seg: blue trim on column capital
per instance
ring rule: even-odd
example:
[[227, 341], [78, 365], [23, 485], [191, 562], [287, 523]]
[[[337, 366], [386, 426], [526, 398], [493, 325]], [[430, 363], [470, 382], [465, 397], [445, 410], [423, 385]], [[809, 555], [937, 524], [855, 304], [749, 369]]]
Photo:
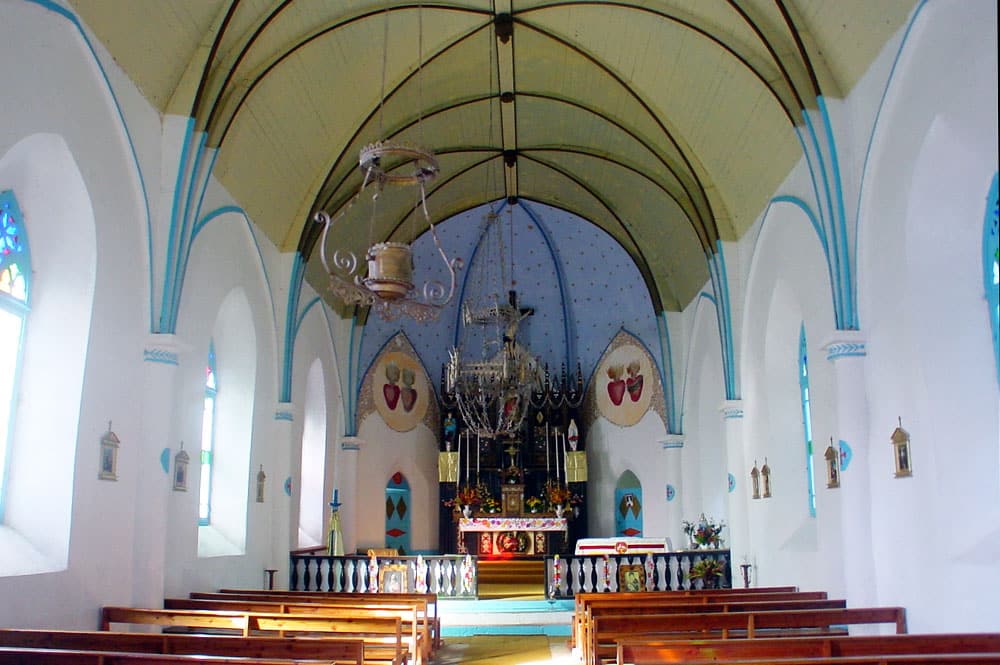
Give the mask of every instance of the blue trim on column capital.
[[826, 347], [828, 360], [833, 360], [844, 357], [863, 357], [867, 355], [865, 343], [854, 343], [844, 342], [831, 344]]
[[672, 449], [682, 449], [684, 446], [684, 436], [681, 434], [669, 434], [660, 440], [663, 450]]
[[175, 352], [157, 348], [148, 348], [143, 350], [143, 358], [144, 362], [148, 362], [165, 364], [179, 366], [179, 355]]
[[719, 412], [723, 414], [723, 419], [742, 419], [744, 415], [742, 400], [726, 400], [719, 408]]

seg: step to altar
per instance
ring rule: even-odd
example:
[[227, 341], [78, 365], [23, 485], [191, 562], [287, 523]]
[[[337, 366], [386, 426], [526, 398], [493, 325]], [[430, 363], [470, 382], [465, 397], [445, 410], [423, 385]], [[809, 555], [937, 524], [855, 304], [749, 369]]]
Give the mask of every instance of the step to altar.
[[504, 599], [537, 600], [544, 599], [545, 563], [543, 559], [481, 559], [477, 562], [478, 599]]
[[573, 600], [519, 600], [515, 599], [497, 600], [481, 600], [438, 599], [438, 610], [441, 621], [441, 633], [443, 637], [498, 634], [525, 635], [544, 635], [558, 637], [570, 635], [574, 604]]

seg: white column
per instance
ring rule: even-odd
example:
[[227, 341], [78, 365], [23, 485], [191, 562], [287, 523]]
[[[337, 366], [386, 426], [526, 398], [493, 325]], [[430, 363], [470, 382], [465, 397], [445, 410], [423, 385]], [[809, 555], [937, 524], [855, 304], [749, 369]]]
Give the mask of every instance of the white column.
[[364, 440], [358, 437], [349, 436], [341, 439], [340, 444], [340, 450], [334, 475], [335, 481], [334, 487], [339, 489], [339, 495], [342, 505], [340, 509], [341, 517], [341, 522], [344, 538], [344, 550], [348, 555], [355, 552], [357, 545], [357, 516], [359, 456]]
[[[132, 604], [141, 607], [160, 607], [165, 596], [166, 550], [171, 529], [169, 508], [177, 503], [190, 505], [193, 496], [194, 511], [191, 515], [190, 529], [196, 529], [197, 511], [197, 476], [191, 477], [198, 469], [198, 447], [195, 441], [184, 447], [192, 459], [188, 471], [189, 489], [187, 493], [174, 493], [172, 479], [174, 457], [179, 449], [180, 437], [175, 424], [179, 422], [177, 378], [181, 345], [175, 335], [157, 334], [150, 337], [144, 347], [144, 392], [142, 396], [141, 438], [138, 444], [135, 513], [132, 565]], [[165, 471], [162, 460], [164, 454], [167, 460]]]
[[682, 529], [683, 510], [682, 501], [682, 451], [684, 444], [684, 434], [668, 434], [660, 440], [664, 453], [664, 474], [667, 486], [662, 491], [669, 492], [669, 488], [673, 488], [673, 498], [669, 498], [666, 502], [665, 520], [672, 542], [673, 549], [684, 549], [687, 544], [687, 538]]
[[[265, 554], [264, 568], [278, 569], [274, 579], [275, 589], [288, 588], [288, 551], [298, 547], [298, 520], [293, 518], [299, 515], [298, 501], [300, 482], [296, 482], [295, 451], [301, 452], [301, 446], [294, 445], [296, 411], [293, 402], [278, 402], [275, 407], [273, 437], [274, 445], [269, 447], [269, 451], [287, 451], [282, 455], [271, 455], [270, 459], [261, 459], [258, 464], [263, 464], [267, 476], [265, 494], [265, 502], [268, 519], [266, 532], [270, 534], [268, 549]], [[286, 492], [286, 481], [290, 486], [290, 492]]]
[[842, 471], [840, 493], [842, 512], [842, 546], [846, 594], [848, 603], [853, 606], [870, 606], [876, 604], [874, 565], [871, 536], [871, 491], [869, 475], [869, 443], [867, 439], [869, 417], [864, 374], [866, 351], [864, 339], [858, 331], [836, 331], [823, 345], [828, 358], [834, 365], [836, 399], [834, 420], [836, 429], [834, 438], [846, 441], [852, 447], [852, 457], [849, 467]]
[[732, 474], [735, 484], [734, 489], [727, 494], [728, 532], [727, 544], [731, 551], [732, 570], [734, 576], [733, 587], [743, 586], [738, 565], [750, 556], [750, 539], [748, 521], [749, 473], [750, 469], [746, 462], [744, 452], [744, 413], [742, 400], [725, 400], [719, 408], [723, 420], [728, 474]]

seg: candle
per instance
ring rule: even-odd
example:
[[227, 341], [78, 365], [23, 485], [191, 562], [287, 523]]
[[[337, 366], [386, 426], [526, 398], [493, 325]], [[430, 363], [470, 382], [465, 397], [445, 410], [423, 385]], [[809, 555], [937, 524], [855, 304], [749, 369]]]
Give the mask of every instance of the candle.
[[568, 451], [567, 440], [565, 433], [563, 436], [563, 474], [568, 486], [568, 462], [567, 455]]
[[480, 452], [481, 448], [480, 441], [480, 436], [477, 432], [477, 443], [476, 466], [476, 471], [477, 483], [480, 475]]
[[546, 423], [545, 432], [545, 443], [546, 465], [546, 481], [548, 478], [550, 469], [549, 450], [549, 440], [548, 423]]
[[470, 483], [469, 482], [470, 474], [470, 462], [471, 452], [469, 448], [471, 444], [471, 438], [470, 433], [467, 433], [466, 438], [466, 484]]
[[335, 488], [333, 498], [333, 503], [335, 506], [339, 503], [338, 501], [339, 489]]
[[554, 431], [555, 460], [556, 481], [558, 485], [560, 479], [559, 462], [559, 449], [558, 445], [559, 437], [559, 432], [557, 427]]
[[458, 492], [460, 480], [461, 462], [461, 443], [462, 435], [463, 434], [459, 433], [457, 439], [458, 449], [458, 454], [455, 468], [456, 474], [456, 493]]

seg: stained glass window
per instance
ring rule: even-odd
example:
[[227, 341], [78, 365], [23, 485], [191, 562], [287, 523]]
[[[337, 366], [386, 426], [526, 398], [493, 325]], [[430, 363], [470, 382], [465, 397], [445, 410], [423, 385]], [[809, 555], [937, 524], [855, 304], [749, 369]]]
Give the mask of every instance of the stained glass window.
[[998, 230], [998, 177], [995, 173], [988, 196], [984, 222], [983, 251], [984, 287], [989, 310], [998, 382], [1000, 382], [1000, 230]]
[[799, 360], [799, 374], [800, 392], [805, 438], [806, 466], [807, 479], [808, 507], [810, 516], [816, 517], [816, 494], [814, 472], [813, 449], [813, 441], [810, 406], [808, 358], [806, 334], [803, 325], [800, 329]]
[[11, 434], [13, 430], [14, 399], [17, 393], [16, 387], [20, 373], [23, 339], [29, 303], [30, 256], [22, 216], [13, 192], [4, 190], [0, 195], [0, 522], [3, 518], [5, 490], [4, 484], [7, 477]]
[[210, 343], [206, 370], [204, 403], [200, 460], [200, 474], [199, 525], [205, 526], [210, 523], [211, 516], [212, 472], [214, 460], [214, 431], [217, 391], [216, 362], [214, 343]]

